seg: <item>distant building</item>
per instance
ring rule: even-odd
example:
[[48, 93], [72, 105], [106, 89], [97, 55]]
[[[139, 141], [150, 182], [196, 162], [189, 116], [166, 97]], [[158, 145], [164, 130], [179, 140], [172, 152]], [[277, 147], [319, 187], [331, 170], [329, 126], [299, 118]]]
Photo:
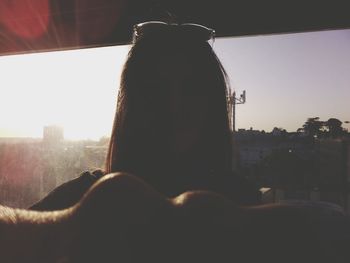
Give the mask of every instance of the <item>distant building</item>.
[[273, 153], [273, 152], [281, 150], [292, 152], [304, 158], [309, 158], [310, 154], [313, 149], [313, 145], [309, 141], [304, 138], [297, 135], [297, 133], [289, 133], [282, 129], [275, 128], [272, 132], [268, 133], [264, 131], [255, 130], [251, 128], [247, 130], [245, 129], [239, 129], [234, 135], [234, 140], [238, 149], [240, 165], [244, 166], [248, 166], [252, 165], [257, 164], [265, 158]]
[[249, 127], [251, 128], [247, 130], [248, 129], [238, 129], [238, 132], [237, 130], [238, 135], [243, 136], [252, 136], [256, 135], [256, 136], [264, 134], [265, 132], [258, 130], [254, 130], [253, 127]]

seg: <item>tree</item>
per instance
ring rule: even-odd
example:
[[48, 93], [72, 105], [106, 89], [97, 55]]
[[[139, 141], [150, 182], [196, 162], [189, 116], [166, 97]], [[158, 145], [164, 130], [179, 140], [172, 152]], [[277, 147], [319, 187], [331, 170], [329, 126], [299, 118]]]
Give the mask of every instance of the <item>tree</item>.
[[315, 117], [311, 118], [308, 118], [306, 122], [304, 123], [303, 128], [300, 128], [296, 131], [299, 132], [303, 131], [307, 136], [311, 137], [319, 137], [317, 138], [324, 137], [339, 138], [347, 133], [347, 130], [342, 127], [342, 123], [343, 124], [340, 120], [335, 118], [331, 118], [326, 121], [320, 121], [319, 117]]
[[342, 127], [342, 122], [339, 120], [335, 118], [330, 118], [329, 120], [325, 122], [325, 127], [327, 127], [329, 136], [333, 138], [337, 138], [341, 137], [344, 133], [345, 132], [343, 128]]
[[304, 131], [308, 136], [313, 137], [318, 137], [323, 133], [324, 123], [323, 121], [320, 121], [319, 117], [314, 117], [312, 118], [308, 118], [306, 122], [304, 123], [303, 128]]
[[276, 136], [285, 136], [287, 135], [287, 131], [286, 130], [282, 128], [274, 127], [271, 133]]

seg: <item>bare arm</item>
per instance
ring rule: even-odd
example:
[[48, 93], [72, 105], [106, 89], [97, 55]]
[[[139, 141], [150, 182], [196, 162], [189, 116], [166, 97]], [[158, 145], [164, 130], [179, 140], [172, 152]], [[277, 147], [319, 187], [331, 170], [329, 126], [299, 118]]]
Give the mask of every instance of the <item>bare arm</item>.
[[[37, 212], [0, 207], [0, 248], [1, 262], [46, 262], [85, 262], [208, 262], [254, 262], [268, 260], [272, 262], [348, 262], [349, 256], [338, 249], [349, 238], [349, 233], [344, 235], [345, 239], [338, 243], [334, 251], [329, 251], [329, 247], [323, 247], [314, 228], [326, 214], [317, 208], [313, 209], [296, 205], [276, 205], [249, 207], [237, 207], [221, 195], [210, 192], [187, 192], [173, 199], [168, 199], [134, 176], [119, 173], [105, 176], [96, 183], [75, 206], [68, 209], [52, 212]], [[343, 222], [345, 227], [349, 227], [348, 217], [337, 212], [335, 216]]]
[[70, 229], [69, 219], [72, 213], [71, 209], [53, 212], [36, 212], [25, 210], [16, 209], [0, 206], [0, 246], [1, 262], [56, 262], [67, 250], [73, 238]]

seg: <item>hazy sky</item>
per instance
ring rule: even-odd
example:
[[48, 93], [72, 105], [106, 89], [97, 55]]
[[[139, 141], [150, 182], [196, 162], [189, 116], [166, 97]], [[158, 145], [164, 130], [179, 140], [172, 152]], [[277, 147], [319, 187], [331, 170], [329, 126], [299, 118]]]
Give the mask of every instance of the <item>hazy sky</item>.
[[42, 137], [44, 125], [60, 125], [64, 127], [65, 138], [74, 139], [97, 139], [105, 135], [109, 135], [114, 115], [116, 98], [121, 67], [124, 62], [128, 47], [124, 46], [56, 52], [0, 57], [0, 70], [1, 74], [0, 83], [1, 94], [0, 99], [0, 136], [19, 136]]
[[[238, 94], [246, 89], [247, 94], [247, 104], [237, 105], [236, 128], [251, 128], [270, 131], [276, 126], [293, 132], [302, 125], [308, 117], [319, 116], [323, 121], [333, 116], [343, 121], [350, 120], [350, 30], [334, 31], [217, 39], [214, 44], [214, 48], [229, 74], [232, 86]], [[0, 136], [26, 136], [41, 137], [43, 126], [52, 124], [64, 126], [65, 138], [78, 139], [90, 138], [97, 139], [104, 135], [109, 135], [114, 115], [116, 97], [121, 67], [124, 62], [128, 46], [113, 47], [9, 56], [0, 56]], [[350, 128], [346, 123], [343, 127]]]

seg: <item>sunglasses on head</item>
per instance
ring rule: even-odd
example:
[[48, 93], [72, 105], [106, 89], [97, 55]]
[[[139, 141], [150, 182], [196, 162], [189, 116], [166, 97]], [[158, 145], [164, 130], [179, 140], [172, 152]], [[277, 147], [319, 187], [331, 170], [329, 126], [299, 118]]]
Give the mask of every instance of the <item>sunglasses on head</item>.
[[137, 41], [141, 37], [150, 33], [163, 32], [176, 32], [186, 34], [190, 37], [202, 41], [207, 41], [215, 38], [215, 30], [204, 26], [199, 24], [189, 23], [178, 24], [172, 23], [168, 23], [161, 21], [149, 21], [134, 25], [133, 30], [133, 42]]

